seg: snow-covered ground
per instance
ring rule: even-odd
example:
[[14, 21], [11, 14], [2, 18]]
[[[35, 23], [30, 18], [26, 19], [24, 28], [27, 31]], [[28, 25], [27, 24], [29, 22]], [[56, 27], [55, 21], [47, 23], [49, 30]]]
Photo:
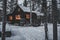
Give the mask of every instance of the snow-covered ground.
[[[6, 29], [7, 27], [10, 31], [11, 29], [12, 35], [11, 37], [6, 37], [6, 40], [45, 40], [44, 25], [39, 27], [35, 27], [29, 26], [31, 27], [25, 27], [17, 26], [6, 24]], [[52, 24], [48, 23], [48, 30], [49, 28], [48, 33], [49, 37], [48, 35], [49, 39], [50, 40], [54, 39], [53, 38], [53, 32], [52, 28], [53, 30]], [[60, 32], [60, 23], [58, 26], [58, 40], [60, 40], [59, 37], [60, 39], [60, 34], [59, 36]], [[0, 27], [2, 27], [1, 24]], [[0, 39], [1, 40], [1, 37]]]

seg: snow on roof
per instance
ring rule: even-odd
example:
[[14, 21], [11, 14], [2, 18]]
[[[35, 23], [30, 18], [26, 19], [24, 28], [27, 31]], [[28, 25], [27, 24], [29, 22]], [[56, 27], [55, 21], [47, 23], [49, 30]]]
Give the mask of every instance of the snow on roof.
[[44, 16], [44, 14], [36, 11], [32, 11], [32, 13], [36, 13], [38, 17], [39, 16]]
[[[17, 5], [25, 12], [30, 12], [30, 7], [26, 7], [21, 5]], [[37, 11], [32, 11], [32, 13], [36, 13], [38, 17], [39, 16], [43, 16], [44, 14]]]
[[30, 8], [28, 7], [24, 7], [26, 6], [19, 5], [20, 8], [25, 12], [30, 12]]

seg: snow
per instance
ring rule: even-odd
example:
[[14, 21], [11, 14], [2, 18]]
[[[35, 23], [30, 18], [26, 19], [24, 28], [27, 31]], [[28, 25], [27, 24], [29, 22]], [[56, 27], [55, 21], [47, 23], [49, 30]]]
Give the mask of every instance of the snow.
[[18, 4], [22, 4], [24, 1], [25, 0], [18, 0]]
[[[10, 25], [11, 24], [6, 24], [6, 28], [10, 28], [11, 30], [10, 31], [12, 32], [12, 36], [10, 37], [6, 37], [6, 40], [45, 40], [45, 35], [44, 28], [44, 24], [39, 27], [27, 26], [29, 27], [23, 26], [25, 27], [20, 26]], [[49, 40], [53, 40], [53, 30], [52, 26], [54, 26], [50, 23], [48, 23], [48, 33], [49, 37], [48, 35]], [[58, 40], [60, 40], [60, 24], [58, 24]], [[1, 26], [0, 25], [0, 27], [1, 27]], [[1, 37], [0, 39], [1, 40]]]
[[[6, 23], [6, 31], [10, 31], [11, 30]], [[0, 22], [0, 31], [2, 31], [2, 22]]]
[[[30, 12], [30, 7], [26, 7], [19, 4], [18, 4], [21, 9], [25, 12]], [[43, 16], [44, 14], [37, 11], [32, 11], [32, 13], [36, 13], [39, 17], [39, 15]]]

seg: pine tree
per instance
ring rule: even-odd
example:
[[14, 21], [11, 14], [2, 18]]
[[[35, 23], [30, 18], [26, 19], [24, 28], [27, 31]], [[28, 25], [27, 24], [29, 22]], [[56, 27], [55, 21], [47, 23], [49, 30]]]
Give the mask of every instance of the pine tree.
[[52, 9], [53, 21], [53, 40], [58, 40], [57, 37], [57, 0], [52, 0]]
[[2, 30], [2, 40], [5, 40], [5, 33], [6, 21], [6, 8], [7, 0], [3, 0], [3, 11], [4, 15], [3, 13], [3, 19]]
[[44, 17], [44, 21], [45, 31], [45, 40], [48, 40], [48, 32], [47, 21], [48, 21], [47, 18], [47, 1], [46, 0], [42, 0], [43, 2], [42, 7], [43, 5], [42, 9], [43, 8]]

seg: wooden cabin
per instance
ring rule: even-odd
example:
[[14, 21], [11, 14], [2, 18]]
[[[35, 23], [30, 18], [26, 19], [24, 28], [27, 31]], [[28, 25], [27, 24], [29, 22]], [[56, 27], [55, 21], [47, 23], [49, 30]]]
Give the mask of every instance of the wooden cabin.
[[[17, 5], [16, 9], [15, 10], [12, 14], [8, 14], [7, 17], [7, 21], [12, 24], [15, 24], [16, 23], [20, 25], [23, 23], [26, 24], [30, 24], [30, 8], [29, 7], [25, 7], [21, 5]], [[32, 18], [32, 25], [36, 20], [37, 22], [37, 15], [40, 16], [42, 15], [38, 12], [34, 11], [32, 11], [32, 16], [31, 14]], [[23, 20], [23, 21], [22, 22], [22, 20]]]

